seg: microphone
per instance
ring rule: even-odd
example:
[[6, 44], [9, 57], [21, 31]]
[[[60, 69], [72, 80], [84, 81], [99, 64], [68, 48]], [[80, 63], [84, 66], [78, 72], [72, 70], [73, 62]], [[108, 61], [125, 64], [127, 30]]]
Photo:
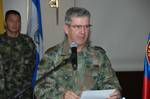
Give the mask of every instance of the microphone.
[[71, 57], [70, 57], [73, 69], [73, 70], [77, 70], [77, 44], [74, 42], [72, 42], [70, 46], [71, 50]]

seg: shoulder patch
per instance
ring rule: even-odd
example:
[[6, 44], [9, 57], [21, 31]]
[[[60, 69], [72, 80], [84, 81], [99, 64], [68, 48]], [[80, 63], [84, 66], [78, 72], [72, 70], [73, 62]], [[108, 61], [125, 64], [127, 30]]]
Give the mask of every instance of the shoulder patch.
[[94, 49], [97, 50], [102, 51], [100, 52], [105, 53], [105, 50], [103, 48], [98, 46], [94, 46]]
[[56, 49], [58, 49], [59, 44], [56, 45], [47, 49], [45, 53], [48, 53], [55, 50]]

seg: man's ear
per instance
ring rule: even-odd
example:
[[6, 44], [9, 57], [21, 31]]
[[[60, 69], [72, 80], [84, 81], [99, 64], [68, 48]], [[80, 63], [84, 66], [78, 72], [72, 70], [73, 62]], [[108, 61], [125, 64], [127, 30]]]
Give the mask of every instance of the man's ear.
[[66, 24], [64, 24], [64, 30], [67, 35], [69, 32], [69, 26]]
[[4, 20], [4, 28], [6, 31], [7, 25], [6, 27], [6, 22]]

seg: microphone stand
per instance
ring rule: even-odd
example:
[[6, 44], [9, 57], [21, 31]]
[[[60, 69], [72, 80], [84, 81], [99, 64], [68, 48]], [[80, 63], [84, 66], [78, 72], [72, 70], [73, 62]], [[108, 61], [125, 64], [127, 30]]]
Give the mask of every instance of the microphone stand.
[[[55, 67], [51, 70], [45, 74], [43, 75], [45, 76], [43, 76], [36, 81], [35, 84], [36, 85], [42, 81], [44, 79], [46, 79], [44, 78], [51, 74], [55, 71], [62, 67], [64, 65], [68, 63], [69, 61], [70, 63], [70, 58], [66, 58], [68, 59], [63, 60], [59, 65]], [[31, 83], [30, 85], [26, 85], [28, 86], [23, 90], [14, 96], [13, 99], [21, 99], [21, 96], [28, 90], [33, 88]], [[34, 98], [33, 97], [33, 99], [34, 99]]]

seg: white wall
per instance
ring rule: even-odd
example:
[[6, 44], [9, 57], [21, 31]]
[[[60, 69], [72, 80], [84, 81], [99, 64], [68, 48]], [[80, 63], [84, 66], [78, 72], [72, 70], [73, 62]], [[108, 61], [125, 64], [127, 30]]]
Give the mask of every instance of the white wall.
[[106, 50], [109, 57], [115, 70], [143, 70], [143, 60], [144, 58], [146, 41], [147, 41], [148, 32], [150, 32], [150, 12], [149, 14], [150, 8], [150, 0], [77, 0], [77, 4], [75, 5], [87, 8], [91, 12], [92, 18], [92, 22], [93, 26], [92, 31], [93, 29], [91, 40], [92, 40], [94, 45], [98, 45], [103, 47]]
[[[58, 0], [60, 1], [59, 16], [59, 25], [56, 25], [56, 9], [54, 8], [50, 8], [48, 4], [48, 0], [41, 0], [41, 5], [42, 21], [44, 37], [44, 48], [45, 50], [62, 41], [64, 37], [63, 29], [64, 19], [65, 10], [74, 5], [74, 1], [76, 1], [76, 6], [79, 6], [87, 8], [91, 13], [92, 17], [92, 25], [93, 23], [91, 39], [93, 45], [96, 45], [101, 46], [106, 50], [114, 69], [120, 71], [125, 70], [129, 71], [134, 70], [143, 70], [143, 62], [145, 51], [145, 47], [147, 39], [148, 32], [150, 32], [150, 15], [149, 10], [150, 12], [150, 5], [149, 7], [150, 1], [148, 0]], [[4, 2], [4, 9], [5, 11], [9, 9], [16, 9], [21, 12], [22, 18], [22, 32], [26, 34], [27, 18], [27, 8], [28, 0], [3, 0]]]
[[48, 5], [48, 1], [50, 0], [41, 0], [41, 8], [43, 27], [43, 32], [45, 35], [44, 34], [45, 42], [45, 50], [57, 44], [58, 43], [62, 42], [62, 41], [64, 38], [64, 31], [63, 33], [64, 29], [63, 31], [64, 18], [65, 12], [69, 7], [74, 6], [74, 0], [59, 0], [60, 5], [59, 8], [59, 23], [60, 24], [56, 25], [56, 8], [52, 8]]

